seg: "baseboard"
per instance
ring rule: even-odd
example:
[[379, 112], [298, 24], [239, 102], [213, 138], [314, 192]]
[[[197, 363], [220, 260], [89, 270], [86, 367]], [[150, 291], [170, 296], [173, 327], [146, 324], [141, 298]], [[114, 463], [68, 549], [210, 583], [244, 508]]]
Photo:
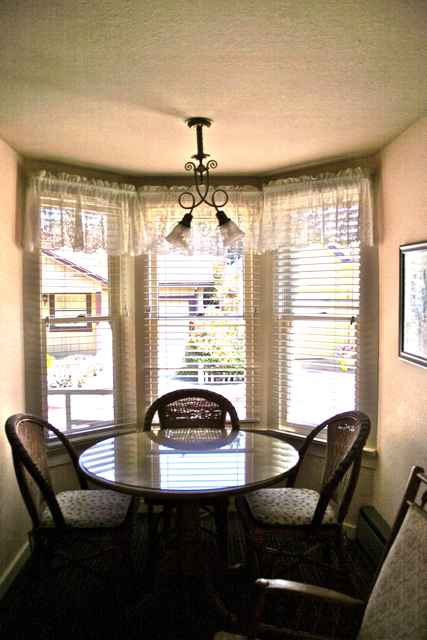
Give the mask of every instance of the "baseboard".
[[26, 563], [30, 557], [31, 553], [30, 547], [28, 542], [26, 542], [2, 575], [0, 579], [0, 600], [2, 599], [13, 582]]

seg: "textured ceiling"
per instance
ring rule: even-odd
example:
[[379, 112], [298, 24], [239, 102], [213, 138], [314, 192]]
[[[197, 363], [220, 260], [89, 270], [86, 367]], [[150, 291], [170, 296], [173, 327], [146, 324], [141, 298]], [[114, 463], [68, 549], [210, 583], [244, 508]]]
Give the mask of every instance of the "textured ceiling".
[[196, 136], [183, 122], [190, 116], [206, 116], [215, 122], [204, 134], [205, 149], [218, 163], [217, 175], [263, 175], [377, 152], [427, 111], [427, 0], [118, 0], [4, 0], [0, 5], [0, 137], [23, 156], [137, 175], [185, 173], [184, 165], [196, 151]]

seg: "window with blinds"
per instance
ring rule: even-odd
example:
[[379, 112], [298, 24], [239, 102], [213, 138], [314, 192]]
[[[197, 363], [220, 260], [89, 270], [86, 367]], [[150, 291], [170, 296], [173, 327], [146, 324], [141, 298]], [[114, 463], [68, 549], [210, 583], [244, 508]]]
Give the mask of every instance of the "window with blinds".
[[[39, 410], [34, 412], [44, 416], [49, 422], [70, 436], [78, 436], [93, 430], [119, 428], [136, 422], [136, 411], [133, 311], [133, 267], [129, 258], [109, 256], [101, 248], [90, 254], [65, 249], [45, 250], [31, 257], [39, 260], [39, 282], [33, 279], [32, 292], [38, 291], [39, 306], [34, 305], [31, 322], [33, 341], [26, 356], [32, 355], [33, 367], [28, 381], [32, 388], [40, 387]], [[34, 340], [38, 332], [38, 344]]]
[[200, 255], [186, 256], [176, 254], [144, 256], [144, 269], [140, 280], [144, 301], [143, 346], [144, 372], [144, 411], [157, 397], [174, 390], [186, 388], [203, 388], [212, 390], [225, 396], [234, 404], [241, 420], [259, 420], [258, 399], [258, 374], [256, 345], [257, 341], [259, 305], [258, 258], [250, 255], [241, 256], [231, 253], [223, 256]]
[[270, 404], [270, 421], [277, 426], [292, 432], [304, 432], [304, 426], [308, 430], [336, 413], [359, 408], [360, 342], [361, 254], [358, 242], [349, 247], [312, 245], [304, 249], [292, 248], [280, 249], [274, 253], [273, 268], [274, 313], [272, 398]]

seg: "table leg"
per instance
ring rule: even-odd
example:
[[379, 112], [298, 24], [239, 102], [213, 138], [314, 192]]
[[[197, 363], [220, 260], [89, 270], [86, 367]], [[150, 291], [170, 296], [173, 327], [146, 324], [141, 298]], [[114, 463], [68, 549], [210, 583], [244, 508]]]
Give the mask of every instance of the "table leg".
[[180, 500], [176, 506], [175, 542], [161, 563], [154, 579], [153, 587], [142, 603], [141, 625], [150, 625], [150, 637], [172, 640], [176, 638], [180, 640], [211, 640], [216, 630], [235, 627], [236, 619], [225, 607], [216, 591], [212, 569], [205, 543], [202, 542], [199, 504], [194, 500]]
[[201, 533], [200, 512], [198, 503], [194, 501], [183, 501], [176, 507], [176, 523], [175, 527], [176, 541], [176, 556], [179, 567], [177, 567], [182, 573], [183, 577], [190, 578], [197, 575], [200, 570], [201, 546]]

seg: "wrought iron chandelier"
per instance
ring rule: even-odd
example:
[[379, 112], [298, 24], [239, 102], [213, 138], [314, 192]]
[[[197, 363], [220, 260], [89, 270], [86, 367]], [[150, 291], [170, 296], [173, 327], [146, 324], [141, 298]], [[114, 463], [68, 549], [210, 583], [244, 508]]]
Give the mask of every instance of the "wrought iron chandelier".
[[[218, 189], [213, 192], [211, 203], [207, 198], [210, 181], [209, 170], [217, 168], [218, 164], [213, 158], [204, 165], [204, 160], [210, 156], [204, 153], [203, 144], [203, 128], [211, 127], [212, 119], [196, 117], [185, 121], [189, 128], [196, 129], [197, 139], [197, 154], [191, 156], [199, 163], [191, 162], [186, 163], [185, 170], [194, 172], [195, 185], [197, 193], [200, 199], [197, 203], [192, 192], [183, 192], [179, 198], [179, 204], [187, 212], [182, 219], [165, 239], [170, 243], [182, 249], [187, 249], [191, 228], [192, 214], [193, 210], [203, 203], [215, 208], [224, 247], [232, 244], [245, 235], [233, 221], [220, 209], [228, 203], [228, 195], [224, 190]], [[222, 193], [224, 202], [218, 205], [218, 197]], [[185, 198], [190, 204], [184, 205]]]

